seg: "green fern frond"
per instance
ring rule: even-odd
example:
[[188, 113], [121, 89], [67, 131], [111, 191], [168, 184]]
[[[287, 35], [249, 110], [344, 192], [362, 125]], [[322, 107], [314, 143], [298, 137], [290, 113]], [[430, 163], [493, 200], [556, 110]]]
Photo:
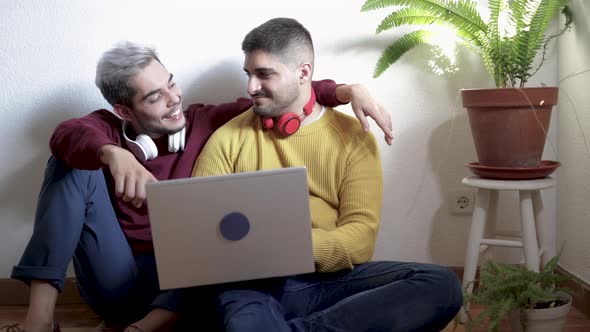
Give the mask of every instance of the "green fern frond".
[[553, 258], [538, 272], [532, 271], [522, 267], [503, 264], [488, 260], [480, 271], [479, 286], [472, 294], [467, 294], [465, 298], [466, 303], [480, 304], [486, 308], [468, 326], [468, 331], [487, 319], [489, 331], [498, 331], [500, 321], [514, 310], [520, 308], [533, 308], [542, 303], [549, 303], [558, 299], [556, 285], [571, 278], [560, 275], [556, 270], [558, 266], [559, 255]]
[[[400, 1], [392, 0], [366, 0], [362, 7], [361, 6], [361, 11], [366, 11], [380, 9], [392, 6], [405, 6], [410, 5], [415, 6], [419, 5], [419, 3], [423, 1], [418, 0], [419, 1], [413, 0], [398, 0]], [[435, 2], [441, 4], [443, 3], [440, 1], [424, 1], [425, 2]]]
[[519, 29], [512, 46], [515, 53], [519, 53], [515, 60], [517, 67], [517, 77], [522, 81], [526, 82], [530, 76], [532, 65], [536, 55], [542, 46], [545, 39], [545, 32], [555, 14], [559, 12], [566, 4], [568, 0], [542, 0], [537, 2], [533, 2], [519, 3], [518, 6], [514, 6], [515, 13], [518, 13], [517, 29]]
[[490, 12], [490, 18], [488, 24], [488, 33], [491, 38], [492, 44], [497, 44], [500, 40], [500, 33], [499, 20], [500, 10], [501, 6], [505, 0], [490, 0], [488, 5]]
[[489, 0], [490, 19], [488, 23], [488, 33], [489, 39], [488, 48], [488, 52], [495, 65], [493, 69], [492, 76], [497, 86], [502, 81], [504, 76], [503, 67], [498, 61], [502, 62], [502, 55], [503, 55], [501, 43], [501, 37], [499, 23], [499, 16], [500, 10], [503, 0]]
[[388, 68], [406, 53], [418, 45], [423, 44], [428, 42], [429, 38], [432, 34], [432, 32], [424, 30], [418, 30], [405, 35], [390, 45], [383, 53], [379, 59], [375, 67], [373, 77], [378, 77]]
[[500, 323], [503, 317], [504, 317], [512, 310], [516, 308], [515, 302], [510, 299], [503, 299], [505, 300], [500, 300], [499, 305], [494, 307], [490, 316], [490, 320], [488, 330], [489, 331], [497, 332], [500, 327]]
[[531, 14], [534, 10], [534, 6], [537, 5], [536, 0], [530, 1], [517, 1], [512, 3], [510, 8], [511, 8], [515, 23], [517, 24], [517, 31], [520, 31], [530, 24], [530, 20]]
[[378, 34], [386, 30], [406, 25], [429, 25], [434, 24], [438, 26], [446, 27], [453, 31], [461, 38], [477, 47], [481, 47], [482, 45], [481, 38], [483, 35], [482, 31], [470, 21], [462, 20], [450, 20], [446, 17], [442, 17], [438, 14], [433, 14], [431, 10], [412, 8], [408, 7], [397, 10], [386, 16], [377, 28], [376, 33]]
[[486, 24], [477, 11], [477, 3], [472, 0], [461, 0], [457, 1], [447, 0], [367, 0], [360, 11], [368, 11], [393, 6], [403, 7], [408, 6], [415, 9], [422, 10], [430, 12], [433, 16], [437, 16], [456, 26], [463, 26], [482, 31], [486, 31]]
[[560, 9], [564, 7], [567, 1], [561, 0], [542, 0], [535, 13], [533, 16], [530, 26], [530, 38], [527, 51], [528, 55], [534, 57], [541, 46], [544, 37], [544, 33], [549, 25], [553, 17], [558, 13]]
[[393, 12], [385, 17], [378, 27], [377, 26], [376, 33], [378, 34], [386, 30], [405, 25], [428, 25], [434, 23], [442, 24], [447, 23], [442, 19], [440, 19], [437, 15], [433, 15], [430, 11], [422, 9], [412, 8], [404, 8]]
[[[498, 87], [521, 86], [539, 69], [545, 59], [545, 53], [549, 41], [569, 30], [573, 19], [567, 4], [569, 0], [488, 0], [490, 12], [489, 22], [485, 22], [478, 13], [478, 0], [365, 0], [361, 12], [392, 7], [392, 11], [377, 27], [377, 33], [402, 26], [413, 26], [427, 31], [436, 26], [447, 28], [455, 33], [460, 43], [480, 56], [486, 69]], [[374, 72], [375, 78], [381, 74], [383, 68], [387, 68], [400, 58], [396, 55], [407, 53], [410, 44], [412, 48], [423, 41], [404, 39], [399, 39], [407, 44], [392, 44], [384, 53]], [[545, 32], [555, 14], [561, 10], [566, 19], [566, 23], [559, 33], [546, 37]], [[536, 70], [533, 70], [533, 64], [542, 47], [543, 51]], [[397, 46], [404, 47], [396, 52], [390, 48]], [[411, 36], [415, 39], [426, 32], [422, 32]]]
[[[491, 71], [491, 64], [490, 57], [485, 53], [486, 27], [485, 23], [477, 11], [476, 2], [472, 0], [460, 0], [456, 1], [450, 0], [367, 0], [361, 10], [365, 11], [383, 8], [390, 6], [396, 6], [398, 7], [383, 20], [377, 29], [377, 33], [393, 28], [405, 25], [415, 26], [434, 25], [446, 27], [455, 33], [464, 45], [473, 50], [483, 58], [487, 69]], [[377, 77], [381, 74], [376, 70], [374, 75]], [[378, 63], [377, 68], [382, 68], [384, 65]], [[392, 63], [386, 63], [385, 68], [389, 67]], [[393, 59], [389, 56], [385, 56], [385, 52], [383, 58]]]

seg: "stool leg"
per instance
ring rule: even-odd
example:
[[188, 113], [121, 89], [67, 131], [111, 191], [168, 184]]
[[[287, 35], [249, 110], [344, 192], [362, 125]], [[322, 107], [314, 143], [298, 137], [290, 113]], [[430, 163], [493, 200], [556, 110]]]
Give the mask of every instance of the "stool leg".
[[556, 224], [552, 222], [553, 218], [545, 218], [542, 213], [544, 207], [539, 189], [532, 192], [532, 196], [534, 213], [534, 217], [536, 222], [537, 236], [539, 248], [543, 250], [543, 254], [541, 257], [541, 263], [544, 267], [550, 259], [556, 255], [557, 255], [555, 243], [556, 242], [555, 235], [557, 233]]
[[[487, 216], [485, 229], [483, 237], [488, 238], [496, 238], [497, 227], [498, 217], [497, 218], [498, 212], [497, 206], [498, 204], [499, 190], [490, 190], [489, 205], [487, 211]], [[491, 257], [493, 257], [492, 248], [486, 245], [487, 248], [484, 256], [480, 256], [480, 259], [485, 257], [484, 261]], [[481, 250], [480, 248], [480, 253], [485, 253]]]
[[540, 266], [540, 262], [538, 254], [539, 249], [537, 239], [531, 191], [519, 191], [520, 203], [520, 208], [522, 231], [522, 235], [525, 258], [526, 265], [529, 270], [535, 271], [539, 271]]
[[[475, 278], [479, 258], [480, 244], [483, 237], [487, 218], [487, 212], [489, 207], [490, 195], [490, 190], [479, 188], [477, 191], [469, 238], [467, 243], [465, 264], [462, 284], [465, 296], [473, 291], [473, 282]], [[465, 309], [470, 309], [467, 305], [466, 307], [461, 309], [460, 314], [460, 321], [464, 323], [467, 321], [467, 317]]]

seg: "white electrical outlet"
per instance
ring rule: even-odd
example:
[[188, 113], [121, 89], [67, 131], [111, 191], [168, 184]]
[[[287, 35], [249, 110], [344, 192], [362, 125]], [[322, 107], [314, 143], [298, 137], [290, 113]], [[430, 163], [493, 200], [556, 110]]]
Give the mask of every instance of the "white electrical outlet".
[[474, 209], [475, 197], [474, 192], [470, 190], [464, 189], [462, 190], [453, 190], [448, 193], [448, 201], [451, 214], [460, 215], [471, 215]]

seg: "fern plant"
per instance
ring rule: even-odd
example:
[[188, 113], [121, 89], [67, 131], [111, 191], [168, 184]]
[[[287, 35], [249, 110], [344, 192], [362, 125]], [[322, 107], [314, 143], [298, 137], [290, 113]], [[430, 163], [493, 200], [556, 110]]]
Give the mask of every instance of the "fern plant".
[[498, 331], [500, 323], [511, 311], [518, 309], [527, 309], [558, 306], [567, 303], [558, 296], [556, 286], [571, 279], [556, 272], [558, 261], [558, 255], [550, 260], [540, 272], [536, 272], [520, 267], [497, 263], [491, 260], [487, 261], [485, 265], [480, 272], [479, 284], [473, 293], [466, 295], [465, 303], [479, 304], [486, 308], [476, 318], [470, 319], [469, 330], [487, 320], [489, 321], [489, 331]]
[[[374, 69], [374, 77], [378, 77], [407, 52], [420, 44], [429, 43], [437, 34], [431, 27], [438, 26], [450, 29], [455, 35], [459, 43], [470, 49], [480, 56], [486, 69], [493, 79], [497, 87], [523, 87], [530, 77], [536, 73], [543, 63], [547, 46], [550, 41], [569, 30], [573, 21], [573, 15], [567, 6], [568, 0], [488, 0], [490, 18], [484, 19], [478, 11], [476, 0], [366, 0], [360, 11], [369, 11], [394, 6], [393, 10], [378, 26], [376, 33], [403, 26], [415, 26], [421, 28], [404, 35], [384, 50]], [[556, 35], [544, 35], [551, 21], [558, 11], [565, 15], [565, 24]], [[534, 68], [535, 57], [542, 49], [542, 56]]]

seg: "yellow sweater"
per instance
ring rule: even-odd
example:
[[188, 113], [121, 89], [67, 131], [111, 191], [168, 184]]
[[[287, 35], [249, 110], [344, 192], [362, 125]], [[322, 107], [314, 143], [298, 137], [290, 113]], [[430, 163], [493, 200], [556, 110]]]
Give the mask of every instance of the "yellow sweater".
[[192, 176], [208, 176], [298, 166], [307, 166], [312, 228], [313, 249], [317, 272], [329, 272], [353, 268], [354, 264], [366, 262], [372, 258], [381, 216], [382, 196], [382, 172], [378, 146], [373, 135], [364, 132], [356, 119], [328, 108], [320, 119], [299, 129], [296, 133], [288, 137], [283, 137], [274, 130], [263, 130], [260, 119], [251, 109], [227, 123], [211, 136], [196, 162]]

